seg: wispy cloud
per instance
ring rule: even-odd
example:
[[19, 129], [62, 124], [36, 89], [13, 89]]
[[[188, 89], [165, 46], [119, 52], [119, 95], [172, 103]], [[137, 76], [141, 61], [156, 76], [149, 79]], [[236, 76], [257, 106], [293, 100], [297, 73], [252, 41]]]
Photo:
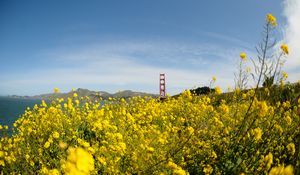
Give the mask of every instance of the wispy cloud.
[[[25, 73], [19, 74], [12, 74], [3, 81], [7, 84], [1, 87], [9, 93], [16, 93], [8, 87], [23, 87], [28, 89], [35, 85], [34, 88], [40, 89], [41, 92], [48, 92], [53, 87], [61, 87], [65, 92], [73, 87], [83, 87], [99, 90], [104, 90], [112, 92], [117, 90], [128, 89], [157, 93], [158, 89], [158, 75], [162, 72], [166, 73], [168, 93], [175, 94], [180, 92], [185, 89], [200, 86], [208, 85], [211, 78], [214, 75], [218, 77], [217, 84], [225, 89], [229, 85], [233, 85], [233, 73], [236, 67], [235, 61], [242, 48], [228, 47], [215, 44], [201, 44], [160, 41], [133, 41], [119, 42], [111, 42], [91, 45], [75, 49], [69, 50], [65, 48], [57, 49], [37, 54], [40, 57], [49, 60], [55, 65], [47, 69], [47, 66], [43, 65], [41, 70], [38, 66]], [[23, 90], [24, 95], [30, 91]], [[102, 89], [102, 87], [111, 87], [108, 89]]]
[[295, 81], [299, 80], [300, 76], [300, 19], [300, 1], [298, 0], [285, 0], [284, 3], [284, 14], [287, 19], [286, 34], [286, 41], [290, 48], [290, 54], [286, 63], [286, 66], [289, 72], [290, 72], [290, 76], [289, 80], [291, 81]]

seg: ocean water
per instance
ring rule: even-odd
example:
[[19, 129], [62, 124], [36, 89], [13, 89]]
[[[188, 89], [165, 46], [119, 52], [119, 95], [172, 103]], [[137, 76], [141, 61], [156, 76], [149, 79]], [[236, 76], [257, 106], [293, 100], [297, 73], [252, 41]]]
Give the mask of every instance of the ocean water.
[[[37, 99], [24, 99], [5, 97], [0, 97], [0, 123], [3, 127], [3, 125], [8, 125], [11, 130], [12, 127], [14, 122], [23, 114], [27, 107], [33, 108], [32, 107], [36, 104], [40, 104], [41, 102], [41, 100]], [[11, 132], [8, 133], [11, 134]], [[0, 134], [1, 136], [1, 132]]]

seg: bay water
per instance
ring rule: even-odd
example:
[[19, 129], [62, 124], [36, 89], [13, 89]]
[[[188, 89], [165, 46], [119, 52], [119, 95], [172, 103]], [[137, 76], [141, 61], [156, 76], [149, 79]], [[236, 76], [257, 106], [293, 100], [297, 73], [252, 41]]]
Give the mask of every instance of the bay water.
[[[24, 113], [27, 107], [34, 108], [32, 107], [36, 104], [40, 104], [42, 100], [38, 99], [24, 99], [20, 98], [4, 97], [0, 97], [0, 125], [5, 126], [3, 125], [7, 125], [9, 126], [9, 130], [8, 134], [11, 135], [11, 128], [13, 127], [13, 123]], [[1, 132], [0, 135], [1, 137]]]

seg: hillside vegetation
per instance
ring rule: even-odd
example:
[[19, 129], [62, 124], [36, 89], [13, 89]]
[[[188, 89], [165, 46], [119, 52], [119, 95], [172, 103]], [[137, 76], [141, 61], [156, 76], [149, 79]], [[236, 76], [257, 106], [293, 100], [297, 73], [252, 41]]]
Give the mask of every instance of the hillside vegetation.
[[61, 98], [66, 99], [69, 97], [72, 97], [73, 93], [75, 93], [79, 96], [77, 97], [88, 97], [92, 99], [98, 99], [100, 98], [105, 100], [109, 98], [122, 98], [127, 99], [132, 97], [139, 96], [143, 97], [146, 96], [156, 97], [159, 95], [141, 92], [137, 92], [129, 90], [117, 91], [119, 92], [114, 93], [110, 93], [103, 91], [94, 91], [86, 89], [80, 88], [78, 88], [78, 89], [70, 91], [71, 92], [63, 93], [59, 92], [53, 93], [44, 94], [31, 96], [19, 96], [15, 95], [7, 96], [11, 98], [22, 99], [38, 99], [49, 100], [57, 98]]

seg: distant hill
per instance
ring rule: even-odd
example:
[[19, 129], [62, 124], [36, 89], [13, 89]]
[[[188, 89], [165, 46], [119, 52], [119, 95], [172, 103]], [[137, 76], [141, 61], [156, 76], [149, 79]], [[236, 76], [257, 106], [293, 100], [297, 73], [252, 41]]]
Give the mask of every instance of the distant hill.
[[14, 95], [8, 96], [13, 98], [32, 99], [42, 99], [46, 100], [56, 98], [64, 98], [73, 97], [73, 93], [77, 93], [78, 97], [82, 97], [87, 96], [91, 98], [97, 98], [108, 99], [109, 97], [114, 98], [123, 98], [127, 99], [131, 97], [138, 96], [150, 96], [155, 98], [159, 96], [157, 94], [153, 94], [141, 92], [136, 92], [129, 90], [120, 91], [113, 94], [103, 91], [92, 91], [87, 89], [79, 88], [77, 90], [68, 92], [66, 93], [51, 93], [38, 95], [30, 96], [20, 96]]

